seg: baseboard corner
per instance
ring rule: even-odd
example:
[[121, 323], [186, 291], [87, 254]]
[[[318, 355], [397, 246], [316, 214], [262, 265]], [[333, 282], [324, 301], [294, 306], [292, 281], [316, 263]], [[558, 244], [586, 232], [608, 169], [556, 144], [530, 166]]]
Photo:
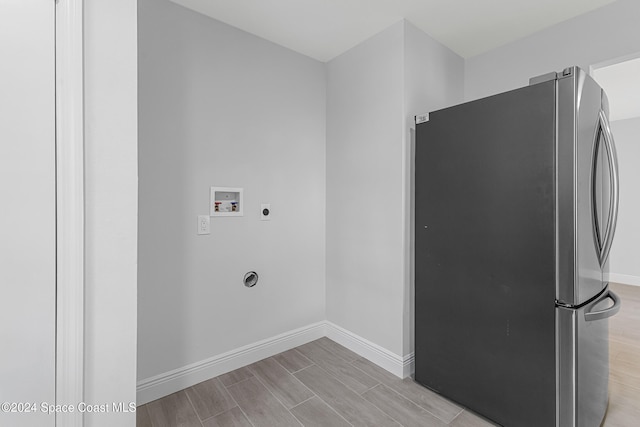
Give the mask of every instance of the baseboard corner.
[[215, 377], [325, 336], [340, 344], [400, 378], [410, 377], [414, 370], [414, 353], [403, 356], [398, 355], [356, 334], [328, 321], [322, 321], [291, 331], [194, 363], [151, 377], [141, 380], [137, 384], [137, 404], [141, 405], [184, 389], [211, 378]]
[[242, 367], [325, 336], [325, 322], [319, 322], [300, 328], [223, 353], [207, 359], [178, 368], [152, 377], [141, 380], [137, 383], [137, 404], [141, 405], [168, 395], [192, 386], [198, 383]]
[[396, 354], [362, 337], [331, 322], [326, 321], [326, 336], [339, 344], [340, 344], [400, 378], [405, 378], [411, 374], [413, 367], [413, 353], [403, 357]]

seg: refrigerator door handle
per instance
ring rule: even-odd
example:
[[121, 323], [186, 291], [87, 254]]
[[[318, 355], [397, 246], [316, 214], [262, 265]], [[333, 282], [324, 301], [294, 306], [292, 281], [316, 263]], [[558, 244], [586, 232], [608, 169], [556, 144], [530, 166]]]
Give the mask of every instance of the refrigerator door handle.
[[611, 185], [610, 200], [610, 208], [607, 220], [607, 224], [604, 235], [602, 247], [599, 256], [601, 265], [604, 265], [608, 257], [617, 224], [619, 197], [619, 177], [617, 156], [613, 136], [611, 132], [609, 122], [603, 109], [599, 114], [599, 125], [604, 138], [607, 155], [610, 166], [610, 180]]
[[[599, 299], [590, 304], [590, 305], [585, 311], [585, 321], [593, 321], [602, 320], [613, 316], [619, 312], [621, 305], [619, 297], [611, 290], [607, 290]], [[606, 309], [597, 311], [591, 311], [594, 306], [606, 299], [611, 299], [614, 304], [610, 307]]]

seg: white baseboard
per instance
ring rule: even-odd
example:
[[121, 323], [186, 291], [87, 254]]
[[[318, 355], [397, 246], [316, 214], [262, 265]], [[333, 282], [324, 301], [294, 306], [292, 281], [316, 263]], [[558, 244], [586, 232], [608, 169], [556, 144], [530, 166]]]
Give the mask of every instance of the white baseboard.
[[631, 275], [620, 274], [616, 273], [609, 273], [609, 281], [611, 282], [624, 284], [631, 285], [640, 286], [640, 277]]
[[137, 404], [141, 405], [189, 387], [206, 380], [223, 374], [317, 339], [326, 336], [395, 375], [401, 378], [408, 377], [413, 371], [414, 357], [413, 353], [403, 357], [393, 353], [386, 349], [332, 323], [326, 322], [320, 322], [266, 339], [183, 367], [142, 380], [137, 383]]
[[331, 339], [395, 375], [401, 378], [407, 378], [413, 371], [414, 354], [412, 353], [403, 357], [391, 352], [384, 348], [330, 322], [326, 322], [326, 336]]
[[183, 367], [142, 380], [137, 383], [137, 404], [141, 405], [189, 387], [201, 382], [247, 365], [325, 336], [325, 322], [320, 322], [272, 337]]

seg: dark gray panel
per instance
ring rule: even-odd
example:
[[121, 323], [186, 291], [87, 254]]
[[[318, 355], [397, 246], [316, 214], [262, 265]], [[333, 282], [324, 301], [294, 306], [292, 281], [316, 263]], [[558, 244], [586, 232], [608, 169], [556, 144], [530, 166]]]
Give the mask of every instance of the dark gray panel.
[[431, 113], [429, 122], [416, 126], [416, 252], [415, 309], [416, 381], [503, 425], [516, 426], [547, 426], [555, 424], [555, 285], [554, 188], [555, 82], [551, 81]]

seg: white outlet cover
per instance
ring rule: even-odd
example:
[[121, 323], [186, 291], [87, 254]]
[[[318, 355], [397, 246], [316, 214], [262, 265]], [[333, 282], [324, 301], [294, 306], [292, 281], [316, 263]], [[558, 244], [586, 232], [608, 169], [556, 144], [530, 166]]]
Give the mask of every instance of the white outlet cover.
[[[261, 204], [260, 215], [260, 219], [263, 221], [269, 221], [271, 218], [271, 211], [270, 204]], [[265, 208], [268, 212], [267, 215], [264, 214]]]
[[205, 235], [210, 234], [210, 216], [208, 215], [198, 215], [197, 232], [198, 235]]

